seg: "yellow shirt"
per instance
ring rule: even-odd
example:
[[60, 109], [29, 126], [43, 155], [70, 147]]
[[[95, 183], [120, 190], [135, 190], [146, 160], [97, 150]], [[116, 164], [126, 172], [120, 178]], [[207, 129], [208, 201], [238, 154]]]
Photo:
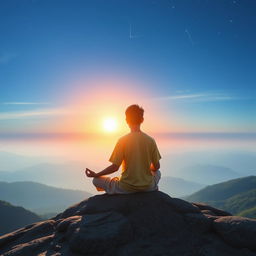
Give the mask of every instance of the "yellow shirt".
[[158, 148], [154, 139], [143, 132], [132, 132], [124, 136], [119, 139], [109, 160], [111, 162], [119, 166], [120, 166], [122, 162], [122, 174], [120, 180], [120, 187], [127, 191], [133, 192], [146, 190], [152, 186], [153, 182], [153, 177], [151, 173], [150, 167], [151, 163], [157, 163], [161, 158]]

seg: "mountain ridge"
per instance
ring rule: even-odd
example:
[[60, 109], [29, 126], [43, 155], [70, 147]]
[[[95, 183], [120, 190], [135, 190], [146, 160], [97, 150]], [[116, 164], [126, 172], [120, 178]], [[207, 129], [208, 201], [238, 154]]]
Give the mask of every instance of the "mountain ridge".
[[256, 206], [256, 176], [248, 176], [240, 178], [231, 180], [208, 186], [196, 192], [189, 196], [184, 197], [185, 200], [191, 201], [197, 201], [212, 204], [213, 206], [221, 208], [225, 210], [228, 210], [234, 214], [238, 214], [241, 212]]
[[171, 176], [162, 176], [160, 180], [159, 185], [160, 190], [174, 197], [183, 197], [192, 194], [192, 193], [197, 191], [206, 186], [205, 184], [202, 184], [186, 180], [185, 179]]
[[[72, 203], [89, 197], [91, 194], [84, 191], [67, 189], [59, 188], [51, 186], [46, 185], [41, 183], [28, 181], [18, 182], [6, 182], [0, 181], [0, 199], [11, 203], [15, 205], [18, 205], [30, 210], [34, 211], [39, 214], [42, 214], [50, 212], [55, 212], [57, 213], [62, 211]], [[36, 211], [40, 209], [40, 212]]]
[[187, 166], [180, 169], [175, 173], [177, 178], [178, 177], [194, 182], [202, 184], [210, 184], [208, 185], [214, 184], [228, 180], [240, 177], [241, 175], [230, 168], [228, 167], [218, 165], [208, 164], [196, 164], [188, 166]]

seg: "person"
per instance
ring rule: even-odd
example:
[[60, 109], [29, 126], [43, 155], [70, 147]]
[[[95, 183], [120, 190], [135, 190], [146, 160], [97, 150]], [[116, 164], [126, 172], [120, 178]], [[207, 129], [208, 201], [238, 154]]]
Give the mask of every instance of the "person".
[[[151, 191], [158, 190], [158, 183], [161, 177], [159, 161], [161, 158], [157, 145], [154, 139], [142, 131], [140, 127], [144, 119], [144, 109], [135, 104], [128, 107], [125, 112], [126, 117], [126, 121], [130, 129], [130, 132], [119, 139], [109, 159], [112, 164], [102, 171], [97, 173], [87, 168], [86, 168], [85, 173], [87, 176], [93, 178], [93, 183], [98, 191], [104, 191], [108, 194], [126, 194], [138, 192]], [[120, 179], [117, 177], [111, 178], [105, 175], [111, 174], [117, 171], [122, 163], [122, 171]]]

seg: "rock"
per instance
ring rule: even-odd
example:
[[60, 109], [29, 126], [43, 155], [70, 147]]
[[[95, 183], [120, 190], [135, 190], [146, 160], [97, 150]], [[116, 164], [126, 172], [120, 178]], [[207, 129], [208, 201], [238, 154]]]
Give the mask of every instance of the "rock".
[[21, 229], [20, 229], [11, 233], [6, 234], [0, 237], [0, 248], [2, 248], [6, 245], [10, 244], [11, 242], [16, 240], [23, 235], [26, 231], [26, 230], [27, 229], [23, 228]]
[[208, 212], [206, 214], [203, 210], [202, 212], [206, 218], [210, 219], [211, 220], [215, 220], [219, 218], [220, 218], [220, 216], [216, 216], [214, 213], [213, 215]]
[[33, 240], [39, 238], [53, 234], [55, 230], [55, 221], [53, 220], [47, 220], [45, 221], [39, 222], [34, 225], [26, 230], [22, 235], [17, 241], [21, 243], [26, 243], [30, 241], [32, 236]]
[[81, 202], [72, 206], [67, 209], [61, 214], [57, 215], [54, 219], [55, 220], [61, 218], [65, 218], [76, 215], [80, 215], [79, 213], [80, 209], [86, 206], [87, 204], [87, 200], [85, 200]]
[[0, 237], [0, 248], [6, 246], [4, 245], [9, 244], [14, 241], [17, 242], [21, 243], [25, 243], [31, 240], [31, 238], [35, 239], [38, 238], [52, 234], [54, 230], [54, 225], [55, 221], [51, 220], [46, 220], [48, 221], [37, 222], [39, 223], [34, 224], [10, 233]]
[[202, 213], [206, 215], [218, 216], [215, 214], [215, 213], [210, 210], [201, 210]]
[[181, 199], [176, 198], [172, 198], [168, 200], [170, 204], [173, 208], [175, 210], [182, 213], [196, 213], [200, 212], [200, 209], [196, 206], [192, 204], [188, 203], [188, 202]]
[[75, 231], [70, 238], [70, 246], [72, 251], [87, 255], [95, 253], [101, 255], [106, 253], [111, 254], [113, 249], [123, 244], [128, 243], [132, 236], [132, 231], [131, 226], [127, 219], [122, 215], [118, 213], [114, 212], [106, 212], [104, 213], [88, 215], [84, 215], [82, 219], [79, 226]]
[[138, 209], [146, 207], [152, 207], [153, 205], [158, 206], [164, 206], [168, 205], [172, 207], [172, 210], [179, 212], [185, 213], [192, 212], [200, 212], [199, 208], [183, 200], [176, 198], [172, 198], [165, 194], [161, 192], [146, 192], [142, 193], [137, 193], [126, 195], [99, 195], [89, 198], [87, 202], [86, 208], [84, 209], [84, 213], [95, 213], [107, 211], [117, 211], [125, 215], [129, 214], [134, 208]]
[[57, 230], [60, 232], [62, 232], [66, 231], [70, 224], [72, 223], [76, 223], [80, 221], [81, 221], [81, 216], [72, 216], [70, 217], [69, 217], [65, 219], [64, 219], [60, 222], [59, 222], [57, 226]]
[[188, 226], [189, 227], [195, 230], [198, 230], [198, 232], [205, 232], [210, 231], [210, 230], [212, 227], [213, 220], [209, 218], [207, 218], [204, 214], [200, 213], [186, 213], [185, 215], [185, 219]]
[[255, 239], [255, 220], [231, 216], [223, 216], [227, 213], [207, 205], [198, 203], [192, 204], [177, 198], [172, 198], [160, 191], [123, 195], [97, 195], [72, 206], [60, 214], [49, 220], [33, 224], [4, 236], [0, 237], [0, 255], [9, 256], [25, 255], [34, 256], [45, 256], [49, 255], [53, 256], [114, 255], [121, 256], [132, 255], [149, 256], [153, 255], [198, 256], [256, 256]]
[[[12, 255], [18, 256], [31, 255], [35, 255], [36, 252], [38, 248], [42, 248], [48, 245], [51, 241], [53, 237], [53, 235], [49, 235], [51, 236], [46, 236], [42, 238], [35, 239], [27, 243], [23, 243], [13, 247], [11, 250], [3, 254], [3, 256], [14, 256]], [[40, 249], [39, 250], [40, 252]]]
[[207, 210], [211, 212], [215, 215], [220, 216], [231, 216], [233, 215], [227, 212], [213, 207], [203, 203], [194, 203], [192, 204], [196, 206], [201, 210]]
[[248, 248], [252, 250], [256, 250], [256, 220], [237, 216], [228, 216], [226, 217], [222, 217], [215, 220], [213, 226], [217, 233], [220, 234], [223, 239], [229, 244], [234, 247], [243, 248]]

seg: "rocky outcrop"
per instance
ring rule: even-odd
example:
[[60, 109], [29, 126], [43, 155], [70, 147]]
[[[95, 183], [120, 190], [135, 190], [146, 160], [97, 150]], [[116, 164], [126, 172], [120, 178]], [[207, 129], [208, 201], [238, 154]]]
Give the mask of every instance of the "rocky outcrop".
[[198, 203], [192, 204], [180, 199], [172, 198], [161, 192], [149, 192], [126, 195], [98, 195], [76, 204], [54, 218], [43, 222], [36, 223], [0, 237], [0, 255], [6, 256], [29, 255], [62, 255], [69, 256], [92, 255], [118, 255], [122, 256], [131, 255], [142, 255], [209, 256], [256, 256], [256, 220], [233, 216], [228, 213], [207, 205]]

